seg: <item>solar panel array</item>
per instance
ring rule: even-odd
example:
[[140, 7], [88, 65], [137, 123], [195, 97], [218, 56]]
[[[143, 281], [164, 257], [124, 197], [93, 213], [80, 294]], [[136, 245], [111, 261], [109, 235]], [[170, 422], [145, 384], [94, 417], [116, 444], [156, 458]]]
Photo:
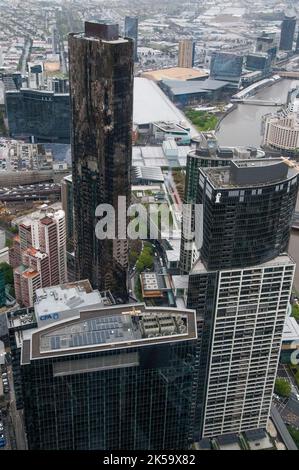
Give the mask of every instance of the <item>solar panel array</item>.
[[54, 335], [50, 337], [51, 349], [54, 350], [60, 349], [64, 347], [77, 347], [95, 344], [103, 344], [114, 340], [119, 341], [124, 337], [123, 324], [123, 317], [119, 315], [120, 316], [113, 316], [91, 319], [81, 323], [82, 331], [59, 335]]

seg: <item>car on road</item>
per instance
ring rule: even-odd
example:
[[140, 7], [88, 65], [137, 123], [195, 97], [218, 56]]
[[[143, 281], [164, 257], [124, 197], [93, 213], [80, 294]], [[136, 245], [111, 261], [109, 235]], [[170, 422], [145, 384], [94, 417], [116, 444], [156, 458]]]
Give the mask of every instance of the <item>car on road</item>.
[[4, 428], [3, 424], [4, 423], [0, 422], [0, 432], [2, 432]]

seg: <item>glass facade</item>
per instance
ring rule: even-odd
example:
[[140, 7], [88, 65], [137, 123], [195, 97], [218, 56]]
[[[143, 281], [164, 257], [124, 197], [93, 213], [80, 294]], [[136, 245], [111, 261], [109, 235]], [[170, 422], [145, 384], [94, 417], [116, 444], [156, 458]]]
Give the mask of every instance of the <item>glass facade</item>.
[[214, 52], [211, 57], [210, 72], [210, 77], [213, 79], [222, 80], [236, 83], [237, 84], [239, 83], [242, 72], [243, 61], [243, 57], [235, 54], [218, 52]]
[[293, 47], [294, 36], [295, 32], [296, 24], [296, 17], [288, 17], [286, 16], [282, 22], [281, 27], [281, 31], [279, 49], [282, 50], [291, 51]]
[[198, 340], [196, 352], [196, 371], [197, 377], [194, 410], [195, 419], [193, 429], [194, 438], [213, 437], [223, 434], [267, 427], [280, 350], [283, 328], [290, 298], [295, 265], [287, 253], [291, 224], [298, 191], [298, 173], [280, 160], [231, 160], [230, 167], [206, 168], [190, 168], [198, 172], [197, 194], [194, 202], [203, 204], [202, 244], [198, 258], [190, 270], [187, 294], [187, 306], [195, 309], [197, 314]]
[[132, 17], [126, 16], [125, 19], [125, 29], [124, 33], [125, 37], [127, 37], [133, 39], [134, 43], [134, 48], [133, 52], [134, 56], [134, 62], [138, 62], [137, 46], [138, 48], [138, 17]]
[[[93, 372], [88, 372], [90, 361], [98, 361], [102, 366], [111, 357], [111, 353], [95, 353], [84, 355], [85, 369], [83, 373], [70, 373], [71, 368], [81, 359], [83, 355], [35, 360], [27, 365], [22, 366], [23, 393], [25, 409], [25, 420], [29, 449], [87, 450], [141, 449], [145, 450], [164, 449], [186, 449], [188, 445], [189, 426], [192, 412], [191, 392], [194, 356], [194, 342], [181, 342], [171, 345], [117, 350], [113, 352], [115, 363], [128, 363], [122, 367], [108, 368]], [[133, 365], [132, 356], [136, 356], [139, 363], [138, 367]]]
[[72, 118], [72, 175], [74, 199], [74, 219], [75, 249], [78, 279], [89, 279], [93, 287], [102, 290], [110, 290], [124, 302], [127, 298], [127, 285], [128, 245], [126, 239], [119, 238], [116, 230], [115, 239], [98, 240], [95, 230], [98, 220], [95, 214], [98, 204], [109, 204], [115, 209], [115, 220], [118, 220], [118, 196], [126, 197], [126, 206], [121, 212], [130, 204], [130, 177], [132, 148], [133, 64], [133, 40], [116, 37], [118, 41], [112, 40], [101, 40], [102, 28], [113, 31], [113, 27], [94, 23], [92, 33], [73, 34], [69, 36], [70, 80]]
[[69, 143], [70, 139], [70, 103], [68, 94], [58, 94], [48, 91], [24, 89], [16, 91], [9, 91], [5, 93], [6, 111], [10, 135], [13, 137], [28, 139], [34, 137], [35, 142]]
[[[201, 257], [207, 268], [211, 270], [255, 265], [273, 259], [281, 253], [286, 252], [288, 247], [293, 213], [296, 203], [298, 188], [298, 178], [296, 174], [292, 179], [273, 184], [240, 188], [233, 186], [229, 189], [225, 188], [213, 188], [201, 170], [200, 172], [199, 183], [198, 202], [204, 205], [204, 213], [203, 240], [201, 251]], [[218, 194], [222, 194], [219, 203], [215, 203]]]

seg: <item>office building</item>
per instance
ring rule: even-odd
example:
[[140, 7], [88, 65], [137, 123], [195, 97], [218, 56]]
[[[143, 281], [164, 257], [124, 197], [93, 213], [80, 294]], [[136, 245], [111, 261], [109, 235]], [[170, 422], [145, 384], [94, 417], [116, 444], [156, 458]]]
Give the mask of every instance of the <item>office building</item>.
[[274, 114], [268, 114], [263, 117], [263, 146], [266, 148], [278, 151], [285, 156], [293, 156], [298, 154], [299, 142], [299, 108], [298, 89], [294, 88], [289, 91], [287, 99], [287, 103], [285, 107]]
[[28, 88], [32, 89], [36, 89], [38, 90], [43, 89], [44, 85], [44, 69], [43, 62], [39, 62], [35, 63], [28, 62], [28, 66], [27, 64], [28, 70]]
[[194, 66], [195, 52], [195, 42], [191, 39], [184, 39], [179, 42], [178, 64], [178, 67], [187, 68], [191, 68]]
[[265, 73], [269, 73], [271, 66], [271, 56], [267, 53], [249, 53], [245, 58], [245, 65], [246, 69], [252, 71], [256, 71], [260, 70]]
[[5, 249], [6, 243], [6, 233], [4, 229], [0, 229], [0, 249], [1, 251], [4, 247]]
[[51, 91], [27, 89], [23, 89], [17, 90], [6, 91], [5, 96], [6, 115], [7, 117], [10, 136], [26, 140], [30, 140], [36, 142], [46, 142], [69, 143], [70, 137], [70, 106], [68, 94], [57, 94]]
[[296, 24], [296, 16], [291, 14], [285, 14], [285, 16], [281, 24], [281, 33], [280, 38], [279, 49], [285, 51], [291, 51], [293, 47], [294, 36], [295, 32]]
[[65, 94], [69, 93], [69, 82], [68, 78], [50, 77], [52, 78], [48, 78], [47, 83], [47, 87], [49, 91], [53, 91], [56, 94]]
[[271, 58], [271, 62], [273, 62], [276, 58], [277, 51], [278, 47], [277, 41], [275, 33], [268, 33], [264, 32], [257, 38], [256, 43], [256, 45], [255, 52], [260, 53], [265, 53], [269, 54]]
[[9, 250], [9, 263], [12, 268], [14, 268], [18, 267], [21, 263], [21, 254], [20, 239], [19, 235], [17, 235], [13, 237], [12, 241], [12, 245]]
[[60, 46], [59, 41], [60, 43], [59, 33], [56, 27], [54, 25], [52, 28], [52, 35], [51, 39], [52, 45], [52, 53], [55, 54], [59, 53], [60, 51]]
[[198, 385], [194, 434], [203, 438], [267, 427], [281, 346], [283, 329], [291, 295], [295, 264], [287, 254], [292, 218], [298, 193], [298, 172], [295, 164], [277, 159], [234, 160], [226, 167], [200, 168], [197, 200], [203, 207], [203, 220], [199, 242], [200, 256], [195, 262], [187, 280], [187, 307], [196, 309], [199, 340], [197, 349]]
[[5, 281], [4, 272], [2, 271], [0, 271], [0, 308], [6, 305], [6, 298]]
[[243, 56], [238, 55], [233, 53], [219, 52], [213, 52], [211, 56], [210, 71], [210, 76], [212, 79], [230, 82], [231, 86], [238, 87], [239, 85], [242, 72], [243, 62]]
[[67, 248], [73, 248], [74, 242], [73, 244], [74, 230], [74, 209], [73, 198], [74, 200], [73, 190], [72, 175], [68, 175], [63, 178], [61, 182], [61, 194], [62, 208], [65, 214], [66, 226]]
[[[16, 399], [19, 408], [24, 408], [25, 424], [29, 450], [47, 449], [56, 450], [163, 450], [188, 449], [189, 427], [193, 414], [192, 398], [193, 386], [192, 377], [195, 357], [196, 331], [195, 312], [191, 310], [146, 307], [142, 304], [116, 306], [107, 304], [104, 297], [102, 305], [87, 307], [83, 301], [76, 312], [70, 317], [61, 302], [50, 310], [53, 314], [41, 314], [36, 310], [26, 315], [11, 313], [8, 318], [13, 361], [14, 380], [17, 385]], [[59, 302], [53, 296], [52, 303]]]
[[129, 38], [133, 40], [134, 45], [133, 52], [134, 62], [138, 62], [138, 17], [134, 16], [135, 17], [127, 16], [125, 17], [124, 34], [125, 38]]
[[32, 306], [35, 300], [36, 290], [39, 288], [66, 282], [67, 278], [66, 251], [66, 238], [65, 215], [62, 210], [53, 211], [46, 207], [38, 213], [26, 218], [23, 222], [19, 224], [19, 234], [11, 249], [10, 260], [14, 268], [14, 278], [16, 298], [19, 304], [27, 307]]
[[199, 172], [200, 168], [213, 167], [223, 167], [229, 165], [230, 161], [236, 159], [249, 159], [263, 158], [266, 154], [262, 151], [254, 147], [226, 147], [220, 146], [214, 134], [206, 132], [201, 134], [199, 138], [194, 138], [195, 148], [190, 151], [187, 156], [186, 169], [186, 179], [184, 199], [183, 203], [190, 206], [183, 212], [183, 229], [181, 235], [181, 240], [180, 267], [182, 274], [188, 274], [192, 266], [199, 255], [199, 250], [194, 242], [187, 243], [188, 236], [194, 231], [194, 205], [197, 201], [199, 186]]
[[[127, 298], [127, 279], [128, 245], [125, 233], [118, 233], [118, 227], [114, 239], [99, 240], [96, 235], [95, 228], [98, 221], [95, 215], [98, 204], [110, 204], [114, 208], [116, 222], [120, 213], [124, 214], [130, 202], [131, 183], [130, 185], [132, 138], [133, 70], [133, 40], [119, 37], [117, 25], [85, 22], [85, 33], [69, 34], [70, 83], [72, 114], [72, 154], [73, 170], [72, 174], [74, 201], [74, 219], [75, 251], [77, 267], [77, 279], [88, 278], [94, 287], [104, 291], [109, 289], [121, 299]], [[127, 199], [122, 210], [118, 212], [119, 195]], [[86, 67], [86, 60], [92, 65], [90, 69]]]

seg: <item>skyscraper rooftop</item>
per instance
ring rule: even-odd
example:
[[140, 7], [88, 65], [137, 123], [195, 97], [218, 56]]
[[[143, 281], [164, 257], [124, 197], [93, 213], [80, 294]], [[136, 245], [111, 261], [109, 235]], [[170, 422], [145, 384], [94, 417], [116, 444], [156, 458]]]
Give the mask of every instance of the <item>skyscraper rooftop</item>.
[[134, 304], [103, 307], [82, 311], [73, 317], [57, 321], [46, 327], [30, 329], [23, 332], [22, 343], [22, 363], [26, 364], [35, 359], [42, 359], [48, 357], [88, 353], [97, 351], [126, 348], [179, 341], [197, 339], [195, 312], [191, 310], [187, 310], [153, 307], [147, 307], [143, 304]]
[[229, 166], [225, 167], [209, 168], [203, 170], [208, 177], [210, 184], [215, 188], [223, 188], [265, 186], [291, 179], [298, 175], [298, 170], [294, 167], [289, 167], [285, 162], [280, 159], [251, 159], [253, 160], [231, 161]]

